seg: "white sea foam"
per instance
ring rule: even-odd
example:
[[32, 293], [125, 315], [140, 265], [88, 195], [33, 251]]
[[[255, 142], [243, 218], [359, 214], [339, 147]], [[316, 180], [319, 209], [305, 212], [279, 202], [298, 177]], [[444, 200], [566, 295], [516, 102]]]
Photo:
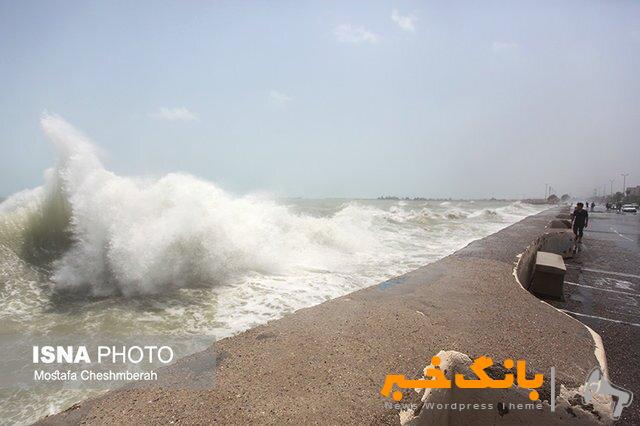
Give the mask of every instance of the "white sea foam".
[[[59, 117], [48, 115], [43, 118], [42, 127], [58, 149], [59, 161], [55, 171], [48, 173], [48, 192], [59, 186], [69, 204], [71, 212], [70, 224], [73, 244], [54, 265], [53, 281], [57, 290], [86, 290], [97, 296], [116, 294], [130, 295], [156, 293], [172, 288], [219, 283], [230, 276], [247, 273], [288, 274], [304, 270], [341, 270], [345, 268], [345, 256], [364, 249], [376, 249], [377, 240], [367, 227], [373, 218], [367, 210], [348, 205], [332, 218], [319, 218], [295, 214], [271, 200], [253, 196], [233, 197], [213, 184], [186, 174], [172, 173], [155, 180], [120, 177], [103, 168], [95, 149], [88, 139]], [[34, 194], [46, 197], [42, 189], [8, 199], [6, 210], [13, 210], [27, 197], [33, 203]]]
[[[5, 235], [9, 223], [17, 217], [31, 217], [13, 227], [23, 229], [32, 240], [23, 239], [21, 244], [54, 245], [43, 249], [48, 255], [55, 249], [64, 249], [51, 264], [51, 281], [56, 291], [84, 291], [94, 296], [155, 294], [178, 288], [210, 286], [241, 281], [248, 276], [309, 276], [316, 280], [318, 273], [351, 274], [366, 282], [406, 270], [434, 258], [430, 250], [443, 255], [471, 240], [533, 212], [532, 207], [517, 203], [491, 208], [479, 208], [469, 203], [445, 202], [434, 204], [401, 201], [386, 207], [359, 202], [348, 202], [323, 217], [296, 212], [268, 198], [256, 196], [234, 197], [211, 183], [186, 174], [174, 173], [155, 179], [146, 179], [117, 176], [103, 167], [98, 150], [84, 135], [58, 116], [45, 115], [41, 122], [43, 130], [56, 146], [58, 157], [56, 168], [47, 171], [44, 187], [18, 193], [0, 205], [5, 224]], [[455, 232], [457, 222], [465, 222], [466, 232]], [[31, 253], [23, 248], [15, 251]]]
[[[46, 172], [44, 186], [14, 195], [0, 205], [0, 329], [25, 335], [53, 333], [111, 333], [123, 335], [211, 335], [218, 339], [294, 311], [381, 281], [446, 256], [470, 242], [500, 229], [542, 208], [521, 203], [448, 201], [444, 202], [376, 200], [277, 200], [258, 195], [234, 196], [211, 183], [184, 173], [173, 173], [157, 178], [121, 177], [104, 168], [98, 149], [82, 134], [58, 116], [46, 115], [42, 120], [42, 128], [55, 145], [59, 157], [56, 166]], [[27, 422], [47, 413], [48, 405], [37, 406], [43, 395], [15, 394], [12, 401], [35, 409], [16, 411], [15, 405], [0, 405], [0, 413]], [[56, 407], [73, 401], [60, 395]]]

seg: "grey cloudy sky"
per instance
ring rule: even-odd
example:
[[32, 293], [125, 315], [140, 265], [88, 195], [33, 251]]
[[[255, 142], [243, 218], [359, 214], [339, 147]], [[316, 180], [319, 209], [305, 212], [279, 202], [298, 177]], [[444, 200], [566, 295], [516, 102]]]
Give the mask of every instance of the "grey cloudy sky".
[[627, 184], [640, 184], [640, 2], [633, 1], [428, 2], [408, 1], [363, 2], [72, 1], [0, 1], [0, 196], [41, 184], [43, 170], [54, 163], [54, 153], [39, 129], [39, 117], [45, 110], [59, 114], [93, 138], [108, 155], [105, 164], [120, 175], [157, 175], [180, 170], [214, 181], [231, 192], [272, 191], [277, 195], [317, 197], [348, 196], [374, 197], [383, 194], [440, 197], [504, 197], [543, 196], [545, 182], [551, 182], [558, 192], [586, 195], [616, 179], [616, 187], [621, 187], [621, 171], [630, 173]]

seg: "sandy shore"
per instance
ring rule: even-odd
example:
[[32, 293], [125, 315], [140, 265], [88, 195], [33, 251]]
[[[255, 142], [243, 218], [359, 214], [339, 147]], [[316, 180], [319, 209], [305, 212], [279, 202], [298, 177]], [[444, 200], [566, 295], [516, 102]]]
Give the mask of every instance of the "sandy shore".
[[137, 389], [112, 391], [101, 397], [85, 401], [60, 414], [43, 419], [42, 424], [81, 423], [95, 424], [114, 423], [215, 423], [228, 424], [251, 423], [394, 424], [399, 423], [398, 412], [386, 407], [379, 391], [387, 373], [412, 375], [422, 370], [439, 350], [455, 350], [472, 356], [489, 355], [495, 359], [516, 358], [526, 359], [531, 370], [547, 373], [552, 366], [556, 367], [558, 382], [568, 387], [578, 387], [598, 361], [594, 354], [594, 339], [583, 325], [539, 300], [522, 288], [515, 279], [514, 267], [518, 257], [543, 231], [558, 210], [553, 209], [525, 219], [495, 234], [474, 242], [446, 258], [394, 279], [297, 312], [218, 342], [208, 350], [179, 361], [174, 368], [175, 381], [183, 383], [216, 375], [210, 390], [185, 390]]

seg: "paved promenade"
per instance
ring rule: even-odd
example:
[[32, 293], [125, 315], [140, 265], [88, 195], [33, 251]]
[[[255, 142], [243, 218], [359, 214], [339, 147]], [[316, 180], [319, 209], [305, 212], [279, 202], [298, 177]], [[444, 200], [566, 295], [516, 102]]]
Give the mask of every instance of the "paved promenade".
[[585, 231], [582, 250], [571, 260], [567, 260], [567, 274], [565, 280], [565, 302], [551, 302], [554, 306], [564, 310], [599, 333], [604, 342], [611, 382], [632, 391], [635, 399], [630, 407], [626, 408], [618, 424], [640, 425], [640, 215], [615, 213], [596, 208], [595, 212], [590, 212], [589, 226]]
[[[405, 275], [292, 314], [215, 343], [210, 349], [178, 362], [174, 368], [176, 379], [186, 385], [214, 374], [206, 390], [133, 389], [113, 391], [95, 399], [83, 402], [58, 415], [43, 419], [46, 424], [162, 424], [177, 423], [200, 424], [399, 424], [398, 411], [388, 407], [379, 392], [387, 374], [418, 375], [439, 350], [455, 350], [475, 357], [486, 354], [496, 360], [525, 359], [531, 371], [545, 373], [556, 367], [558, 385], [574, 388], [582, 384], [586, 375], [597, 363], [592, 336], [583, 325], [539, 300], [521, 287], [513, 275], [516, 260], [543, 232], [559, 210], [554, 209], [531, 217], [470, 245], [450, 256]], [[408, 402], [415, 402], [415, 392], [405, 392]], [[495, 423], [505, 414], [495, 410]], [[530, 420], [540, 419], [533, 412]]]

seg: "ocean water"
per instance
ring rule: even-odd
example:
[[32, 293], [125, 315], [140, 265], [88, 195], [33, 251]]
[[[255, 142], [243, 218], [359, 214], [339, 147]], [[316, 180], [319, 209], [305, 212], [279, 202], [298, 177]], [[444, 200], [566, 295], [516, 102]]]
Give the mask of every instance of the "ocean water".
[[[46, 171], [43, 186], [12, 195], [0, 204], [0, 336], [95, 335], [133, 336], [138, 335], [211, 336], [211, 342], [289, 313], [380, 282], [446, 256], [474, 240], [490, 234], [544, 208], [517, 202], [485, 201], [417, 201], [337, 199], [277, 199], [262, 195], [233, 196], [213, 183], [179, 172], [156, 178], [121, 177], [104, 168], [96, 147], [83, 135], [58, 116], [44, 116], [41, 127], [57, 148], [57, 165]], [[71, 405], [82, 395], [77, 390], [34, 390], [0, 389], [0, 419], [9, 423], [27, 423]]]

